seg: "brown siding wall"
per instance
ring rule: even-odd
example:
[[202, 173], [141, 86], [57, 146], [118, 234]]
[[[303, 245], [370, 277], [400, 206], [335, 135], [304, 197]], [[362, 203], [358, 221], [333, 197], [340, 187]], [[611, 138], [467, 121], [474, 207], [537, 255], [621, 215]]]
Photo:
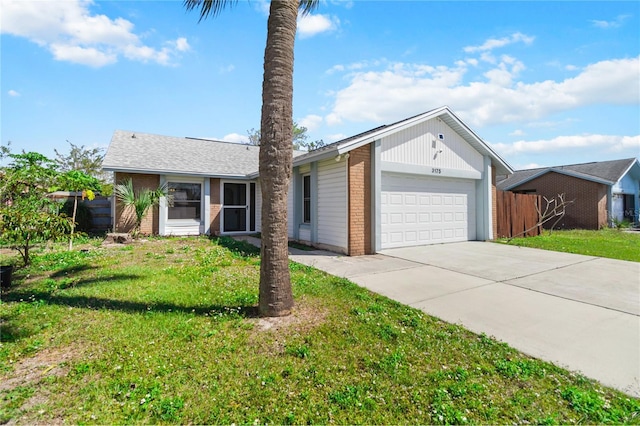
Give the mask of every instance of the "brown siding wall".
[[367, 254], [373, 254], [372, 240], [371, 235], [372, 230], [371, 211], [371, 145], [367, 144], [350, 152], [348, 162], [348, 201], [349, 205], [348, 212], [349, 219], [348, 224], [348, 251], [350, 256], [355, 256]]
[[[119, 184], [131, 178], [135, 192], [144, 188], [148, 188], [153, 189], [158, 188], [160, 181], [159, 175], [146, 174], [124, 173], [116, 172], [114, 178], [115, 182]], [[116, 209], [115, 228], [116, 232], [131, 232], [135, 225], [135, 214], [132, 207], [124, 208], [121, 203], [116, 202]], [[159, 233], [159, 210], [156, 205], [143, 219], [140, 231], [143, 234], [150, 235]]]
[[[606, 212], [607, 198], [607, 189], [605, 185], [554, 172], [550, 172], [510, 190], [515, 192], [536, 190], [534, 193], [550, 199], [556, 197], [560, 194], [564, 194], [565, 201], [574, 201], [566, 207], [566, 215], [556, 226], [556, 228], [564, 228], [599, 229], [607, 224]], [[554, 220], [548, 221], [545, 227], [549, 227], [553, 224]], [[541, 207], [543, 211], [546, 204], [543, 198]]]
[[220, 193], [220, 179], [215, 178], [211, 178], [210, 181], [210, 216], [211, 222], [210, 227], [212, 235], [219, 235], [220, 231], [221, 198]]

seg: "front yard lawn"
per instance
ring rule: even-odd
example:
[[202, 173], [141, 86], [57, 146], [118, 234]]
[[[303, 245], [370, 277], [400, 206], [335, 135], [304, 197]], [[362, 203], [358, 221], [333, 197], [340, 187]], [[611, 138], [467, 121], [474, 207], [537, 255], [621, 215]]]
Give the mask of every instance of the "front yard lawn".
[[544, 362], [526, 356], [486, 336], [477, 335], [370, 292], [347, 281], [295, 263], [290, 264], [296, 305], [293, 316], [266, 320], [255, 317], [260, 262], [253, 247], [227, 239], [173, 238], [108, 248], [93, 244], [85, 251], [46, 251], [35, 255], [32, 267], [16, 272], [17, 285], [3, 295], [0, 310], [2, 341], [0, 348], [0, 423], [49, 424], [179, 423], [184, 424], [297, 424], [594, 423], [640, 423], [640, 401]]
[[[515, 238], [508, 243], [510, 244], [527, 247], [572, 253], [616, 259], [640, 262], [640, 232], [626, 232], [616, 229], [603, 229], [598, 231], [586, 230], [556, 230], [550, 233], [545, 230], [541, 236], [522, 238]], [[505, 238], [499, 242], [508, 242]]]

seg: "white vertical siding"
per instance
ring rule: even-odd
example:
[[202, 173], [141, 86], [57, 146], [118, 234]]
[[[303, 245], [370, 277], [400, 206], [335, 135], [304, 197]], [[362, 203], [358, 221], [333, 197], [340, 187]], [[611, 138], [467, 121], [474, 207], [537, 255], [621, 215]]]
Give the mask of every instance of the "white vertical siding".
[[318, 207], [317, 230], [317, 239], [318, 243], [330, 245], [346, 249], [347, 247], [347, 216], [348, 212], [347, 199], [347, 161], [336, 162], [334, 159], [318, 163]]
[[[451, 169], [482, 172], [483, 167], [483, 156], [472, 147], [459, 135], [445, 123], [439, 119], [434, 118], [382, 139], [381, 144], [381, 161]], [[439, 139], [439, 134], [443, 135], [444, 139]]]
[[261, 232], [261, 218], [262, 198], [260, 181], [256, 179], [255, 194], [255, 222], [256, 220], [255, 227], [256, 225], [255, 232]]
[[294, 204], [294, 193], [293, 176], [289, 184], [288, 196], [287, 200], [288, 220], [288, 237], [293, 240], [294, 237], [294, 223], [295, 219]]

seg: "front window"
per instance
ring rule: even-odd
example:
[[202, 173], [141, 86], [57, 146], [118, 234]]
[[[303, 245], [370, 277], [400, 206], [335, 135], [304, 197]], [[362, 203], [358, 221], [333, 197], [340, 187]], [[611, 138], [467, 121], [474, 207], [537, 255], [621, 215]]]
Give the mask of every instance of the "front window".
[[311, 188], [310, 175], [304, 175], [303, 178], [303, 223], [311, 223]]
[[186, 219], [201, 220], [201, 183], [193, 183], [169, 182], [168, 185], [169, 194], [173, 199], [173, 203], [168, 208], [168, 219]]

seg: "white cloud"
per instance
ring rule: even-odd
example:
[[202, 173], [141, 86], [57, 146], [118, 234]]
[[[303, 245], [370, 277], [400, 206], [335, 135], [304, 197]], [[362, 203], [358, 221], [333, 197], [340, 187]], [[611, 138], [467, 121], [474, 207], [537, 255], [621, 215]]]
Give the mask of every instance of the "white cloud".
[[303, 118], [298, 121], [298, 124], [301, 126], [306, 127], [308, 131], [313, 131], [317, 129], [321, 125], [323, 121], [322, 117], [318, 115], [310, 114]]
[[249, 139], [247, 135], [243, 135], [235, 133], [231, 133], [224, 136], [221, 140], [223, 141], [237, 143], [241, 143], [245, 144], [249, 143]]
[[464, 52], [468, 53], [483, 52], [490, 51], [513, 43], [522, 42], [526, 44], [530, 44], [534, 41], [535, 37], [529, 36], [518, 32], [509, 36], [498, 39], [489, 39], [485, 41], [482, 45], [478, 46], [468, 46], [463, 48]]
[[298, 20], [297, 31], [301, 38], [310, 37], [320, 33], [333, 31], [337, 29], [340, 22], [338, 18], [333, 16], [318, 14], [310, 14], [310, 13], [300, 17]]
[[230, 65], [220, 67], [219, 69], [219, 73], [222, 74], [230, 73], [231, 72], [235, 70], [235, 66], [232, 64], [228, 64]]
[[521, 170], [534, 169], [543, 167], [545, 167], [537, 163], [529, 163], [527, 164], [521, 165], [517, 165], [515, 168], [515, 170]]
[[336, 133], [338, 134], [333, 134], [327, 135], [327, 140], [330, 142], [328, 143], [334, 142], [347, 138], [347, 135], [346, 135], [342, 133]]
[[561, 136], [551, 139], [545, 140], [525, 141], [523, 140], [512, 143], [499, 143], [491, 144], [493, 148], [504, 155], [523, 154], [533, 154], [553, 152], [568, 149], [598, 147], [605, 147], [612, 151], [620, 151], [625, 149], [636, 148], [640, 149], [640, 135], [632, 136], [604, 135], [598, 134], [588, 134], [584, 135]]
[[591, 20], [591, 22], [595, 27], [604, 29], [617, 28], [621, 27], [627, 19], [631, 17], [630, 15], [620, 15], [616, 17], [616, 19], [611, 21], [601, 20]]
[[157, 48], [145, 45], [134, 31], [134, 23], [122, 18], [111, 19], [105, 15], [93, 14], [90, 9], [94, 4], [92, 0], [44, 1], [22, 0], [1, 0], [2, 14], [0, 18], [0, 28], [3, 33], [25, 38], [49, 50], [56, 60], [71, 62], [94, 67], [100, 67], [117, 62], [118, 58], [122, 56], [132, 60], [144, 62], [153, 62], [163, 65], [172, 65], [178, 53], [188, 51], [190, 47], [186, 38], [182, 37], [166, 42], [164, 46]]
[[525, 132], [519, 129], [517, 129], [510, 133], [509, 132], [509, 136], [524, 136], [525, 134]]
[[87, 48], [76, 45], [72, 45], [53, 43], [48, 47], [56, 60], [65, 61], [96, 67], [100, 67], [117, 62], [117, 55], [112, 53], [107, 53], [91, 47]]
[[383, 71], [361, 71], [352, 73], [348, 86], [336, 92], [334, 105], [325, 118], [327, 125], [334, 125], [347, 121], [391, 122], [437, 106], [449, 105], [466, 121], [471, 125], [479, 127], [492, 124], [536, 121], [555, 113], [593, 104], [612, 104], [616, 105], [637, 104], [640, 97], [640, 83], [637, 72], [640, 65], [640, 57], [601, 61], [587, 66], [573, 77], [560, 81], [549, 80], [529, 83], [515, 80], [525, 65], [514, 58], [502, 56], [499, 63], [479, 77], [467, 82], [464, 81], [468, 70], [466, 63], [457, 62], [453, 67], [398, 63], [390, 64]]
[[190, 50], [190, 46], [186, 38], [182, 37], [181, 37], [172, 42], [177, 50], [181, 52], [185, 52], [189, 50]]
[[14, 90], [10, 90], [6, 93], [10, 96], [13, 97], [18, 97], [22, 95], [18, 92]]
[[355, 71], [371, 67], [377, 67], [383, 64], [387, 64], [388, 62], [385, 58], [373, 61], [364, 61], [356, 62], [348, 64], [338, 64], [333, 66], [329, 69], [324, 72], [330, 75], [338, 72], [351, 71]]

